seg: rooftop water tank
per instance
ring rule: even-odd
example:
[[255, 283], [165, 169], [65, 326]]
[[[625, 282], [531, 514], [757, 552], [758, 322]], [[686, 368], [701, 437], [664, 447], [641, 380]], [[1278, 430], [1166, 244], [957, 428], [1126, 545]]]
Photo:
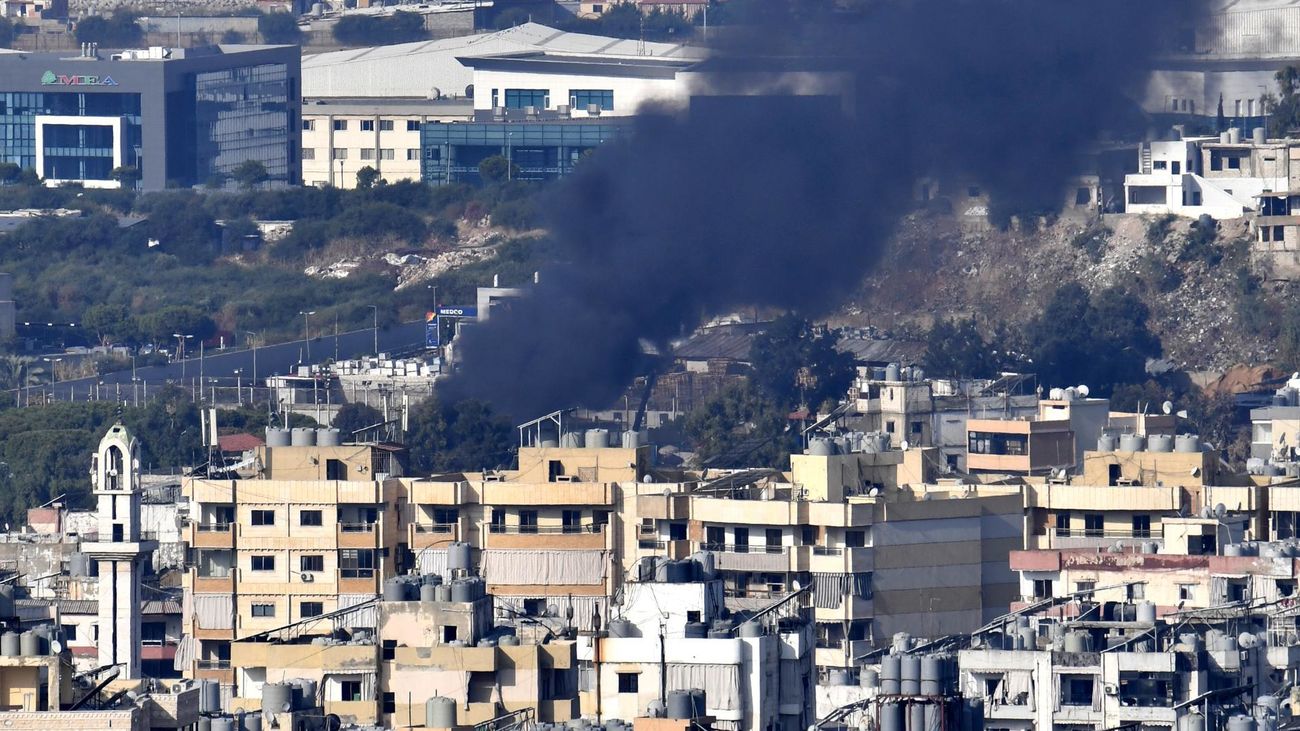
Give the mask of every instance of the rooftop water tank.
[[463, 570], [468, 571], [471, 567], [472, 556], [470, 543], [457, 541], [449, 544], [447, 551], [447, 567], [451, 570]]
[[518, 636], [510, 634], [512, 635], [501, 635], [498, 640], [498, 645], [503, 646], [518, 646], [521, 644]]
[[221, 701], [220, 686], [217, 680], [205, 679], [200, 681], [199, 688], [199, 713], [214, 714], [221, 712]]
[[385, 581], [383, 587], [383, 600], [393, 602], [406, 601], [408, 592], [406, 581], [400, 577], [392, 577]]
[[1154, 624], [1156, 620], [1156, 604], [1144, 601], [1137, 604], [1136, 613], [1136, 621], [1141, 623]]
[[1196, 453], [1201, 452], [1198, 435], [1192, 434], [1179, 434], [1175, 440], [1175, 451], [1181, 453]]
[[212, 731], [236, 731], [235, 721], [234, 717], [224, 716], [211, 717], [211, 727]]
[[560, 442], [560, 447], [566, 449], [575, 449], [583, 446], [583, 435], [579, 432], [567, 432], [561, 435]]
[[1081, 653], [1090, 651], [1091, 647], [1091, 638], [1086, 632], [1078, 631], [1071, 631], [1066, 633], [1064, 641], [1064, 651], [1068, 653]]
[[608, 430], [602, 429], [590, 429], [586, 431], [584, 444], [587, 449], [602, 449], [609, 447], [609, 434]]
[[635, 636], [635, 627], [631, 622], [623, 618], [615, 618], [608, 623], [608, 636], [612, 638], [629, 638]]
[[851, 685], [851, 676], [847, 670], [838, 668], [832, 669], [828, 676], [828, 685], [833, 686], [846, 686]]
[[271, 447], [286, 447], [291, 445], [291, 437], [289, 431], [282, 429], [269, 426], [266, 430], [266, 446]]
[[1154, 434], [1149, 437], [1148, 444], [1148, 448], [1150, 452], [1165, 453], [1174, 452], [1174, 441], [1172, 435], [1160, 434]]
[[437, 602], [437, 590], [440, 585], [430, 584], [425, 583], [420, 586], [420, 602]]
[[920, 695], [921, 658], [913, 655], [906, 655], [901, 658], [901, 675], [900, 694], [905, 695]]
[[703, 622], [689, 622], [685, 624], [684, 634], [685, 638], [702, 639], [707, 637], [709, 629], [708, 625]]
[[895, 702], [885, 702], [880, 705], [878, 726], [880, 731], [905, 731], [905, 726], [903, 706]]
[[450, 584], [442, 584], [434, 587], [435, 591], [435, 602], [451, 602], [452, 590]]
[[241, 719], [241, 726], [243, 731], [262, 731], [263, 725], [263, 719], [262, 715], [254, 713], [245, 713]]
[[425, 724], [426, 728], [451, 729], [456, 725], [456, 702], [450, 698], [436, 696], [426, 700], [426, 712]]
[[863, 667], [859, 674], [859, 678], [860, 686], [866, 688], [875, 688], [879, 687], [879, 674], [875, 669]]
[[901, 656], [895, 655], [884, 655], [881, 660], [880, 680], [881, 684], [881, 693], [887, 695], [898, 695], [901, 691]]
[[1145, 436], [1140, 434], [1121, 434], [1119, 442], [1119, 451], [1132, 452], [1144, 451], [1146, 441]]
[[1228, 718], [1227, 731], [1256, 731], [1256, 723], [1254, 719], [1248, 716], [1240, 715], [1236, 715]]
[[739, 635], [743, 638], [752, 638], [761, 637], [765, 634], [763, 626], [760, 622], [751, 620], [742, 623], [739, 627]]
[[1117, 438], [1113, 435], [1103, 434], [1098, 439], [1097, 451], [1102, 452], [1111, 452], [1116, 451], [1118, 442]]
[[1204, 716], [1198, 713], [1192, 712], [1180, 718], [1177, 727], [1179, 731], [1205, 731], [1205, 720]]
[[9, 657], [16, 657], [21, 655], [21, 645], [19, 632], [7, 631], [0, 635], [0, 656]]
[[626, 449], [636, 449], [642, 444], [642, 435], [639, 431], [627, 430], [622, 433], [622, 447]]
[[835, 446], [829, 439], [823, 438], [814, 438], [810, 440], [807, 454], [814, 456], [832, 456], [835, 452]]
[[315, 446], [316, 442], [316, 431], [310, 428], [301, 427], [292, 429], [291, 434], [291, 445], [295, 447]]
[[293, 708], [293, 695], [291, 686], [284, 683], [265, 683], [262, 688], [261, 701], [261, 710], [264, 715], [270, 715], [291, 712]]
[[936, 696], [941, 694], [944, 677], [944, 661], [942, 657], [937, 655], [927, 655], [921, 659], [920, 674], [920, 695]]
[[334, 428], [318, 429], [316, 437], [318, 446], [327, 447], [339, 446], [341, 443], [341, 430]]
[[456, 580], [451, 583], [451, 601], [457, 603], [466, 603], [474, 600], [473, 592], [475, 587], [467, 580]]
[[901, 368], [899, 364], [895, 363], [891, 363], [886, 366], [885, 373], [885, 381], [899, 381], [901, 377]]
[[1037, 649], [1037, 635], [1034, 629], [1029, 627], [1022, 627], [1017, 630], [1018, 642], [1018, 647], [1022, 647], [1023, 649], [1033, 651]]
[[41, 655], [40, 640], [39, 636], [34, 632], [29, 630], [21, 633], [20, 638], [20, 654], [25, 657]]

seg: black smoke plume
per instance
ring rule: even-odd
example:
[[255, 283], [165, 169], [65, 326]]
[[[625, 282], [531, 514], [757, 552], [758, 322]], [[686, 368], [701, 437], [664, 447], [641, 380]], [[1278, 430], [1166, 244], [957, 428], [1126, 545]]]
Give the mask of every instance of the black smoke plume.
[[[751, 305], [774, 306], [816, 316], [834, 307], [862, 281], [898, 218], [913, 205], [914, 188], [922, 175], [974, 181], [988, 192], [998, 210], [1043, 211], [1059, 207], [1082, 151], [1104, 131], [1142, 122], [1134, 101], [1157, 54], [1168, 52], [1191, 25], [1194, 1], [1186, 0], [899, 0], [875, 3], [857, 16], [803, 16], [773, 11], [767, 22], [727, 35], [706, 64], [713, 87], [693, 102], [689, 115], [656, 110], [638, 118], [628, 140], [605, 145], [555, 189], [547, 202], [550, 226], [563, 256], [526, 299], [463, 336], [461, 371], [442, 388], [443, 398], [479, 397], [520, 420], [568, 406], [608, 407], [643, 369], [642, 340], [662, 347], [712, 315]], [[778, 96], [801, 79], [796, 70], [843, 72], [849, 92], [836, 96]]]

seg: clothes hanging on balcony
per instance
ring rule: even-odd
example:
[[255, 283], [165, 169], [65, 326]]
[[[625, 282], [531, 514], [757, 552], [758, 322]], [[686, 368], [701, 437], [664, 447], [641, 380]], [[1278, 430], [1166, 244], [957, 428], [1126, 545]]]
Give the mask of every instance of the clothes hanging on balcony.
[[703, 689], [706, 695], [705, 702], [706, 709], [729, 711], [740, 709], [742, 704], [739, 666], [728, 664], [695, 664], [667, 663], [667, 690]]
[[174, 657], [173, 664], [173, 668], [178, 671], [187, 672], [190, 670], [190, 665], [194, 662], [197, 652], [197, 640], [188, 634], [184, 634], [181, 638], [177, 646], [177, 651]]
[[572, 625], [583, 631], [592, 631], [596, 629], [594, 617], [598, 617], [602, 628], [607, 626], [609, 620], [606, 596], [506, 596], [496, 595], [494, 598], [499, 619], [504, 622], [516, 622], [520, 616], [529, 616], [525, 610], [525, 603], [534, 600], [541, 602], [545, 610], [555, 609], [555, 616], [540, 619], [543, 623], [554, 631], [566, 627], [569, 607], [573, 610]]
[[[340, 616], [338, 621], [344, 628], [375, 628], [377, 624], [378, 610], [378, 604], [372, 603], [368, 606]], [[338, 609], [343, 610], [367, 602], [373, 602], [377, 594], [338, 594]]]
[[605, 583], [607, 562], [607, 551], [575, 550], [536, 550], [493, 549], [482, 551], [482, 574], [490, 585], [597, 585]]
[[815, 608], [836, 609], [841, 607], [844, 597], [850, 594], [865, 599], [872, 598], [872, 576], [870, 572], [858, 573], [827, 573], [815, 572], [811, 574], [814, 581], [813, 595]]
[[205, 629], [233, 629], [233, 597], [228, 594], [194, 594], [193, 599], [194, 616], [198, 627]]

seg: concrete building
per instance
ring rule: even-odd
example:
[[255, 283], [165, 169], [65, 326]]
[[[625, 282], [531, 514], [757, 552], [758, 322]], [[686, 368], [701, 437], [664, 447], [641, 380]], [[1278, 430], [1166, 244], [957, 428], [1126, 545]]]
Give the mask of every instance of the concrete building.
[[186, 607], [185, 635], [177, 663], [190, 678], [217, 680], [229, 694], [243, 669], [232, 664], [231, 644], [234, 639], [294, 624], [296, 635], [328, 634], [335, 624], [321, 617], [376, 599], [382, 580], [397, 571], [400, 529], [397, 516], [398, 480], [403, 472], [403, 450], [383, 445], [339, 445], [337, 433], [322, 429], [318, 445], [315, 430], [296, 430], [291, 446], [288, 433], [271, 429], [265, 446], [256, 449], [248, 479], [221, 480], [188, 477], [182, 491], [190, 503], [190, 569], [183, 578]]
[[143, 190], [195, 185], [233, 173], [243, 162], [261, 162], [272, 181], [291, 185], [300, 182], [299, 137], [300, 120], [299, 53], [294, 46], [212, 46], [187, 49], [154, 48], [110, 53], [96, 51], [79, 56], [57, 53], [0, 53], [0, 99], [7, 109], [0, 146], [0, 159], [34, 170], [49, 186], [72, 181], [88, 187], [120, 187], [113, 170], [134, 167]]
[[429, 184], [480, 183], [479, 165], [485, 159], [498, 156], [506, 158], [511, 164], [510, 176], [515, 179], [533, 181], [555, 180], [571, 173], [584, 156], [601, 144], [629, 133], [626, 125], [610, 120], [593, 118], [571, 119], [570, 115], [551, 112], [529, 115], [523, 109], [482, 115], [470, 123], [428, 124], [422, 127], [420, 146], [424, 149], [420, 178]]
[[814, 719], [808, 700], [817, 679], [812, 668], [813, 645], [808, 602], [791, 601], [756, 619], [745, 619], [746, 614], [727, 614], [720, 580], [707, 578], [713, 571], [705, 564], [696, 563], [679, 578], [687, 581], [654, 580], [654, 562], [647, 564], [645, 575], [626, 584], [607, 633], [579, 636], [577, 643], [584, 716], [626, 719], [655, 715], [652, 710], [665, 704], [668, 694], [697, 689], [704, 691], [703, 713], [713, 719], [713, 728], [746, 731], [806, 729]]
[[421, 180], [422, 151], [421, 130], [425, 124], [468, 120], [472, 114], [472, 103], [467, 99], [430, 100], [412, 99], [361, 99], [324, 98], [304, 100], [302, 122], [302, 172], [304, 185], [356, 188], [358, 171], [366, 167], [374, 168], [382, 179], [390, 183]]
[[966, 466], [967, 472], [1029, 476], [1076, 470], [1083, 462], [1085, 451], [1093, 448], [1109, 422], [1109, 400], [1087, 398], [1085, 388], [1051, 389], [1050, 398], [1037, 401], [1037, 415], [1031, 419], [969, 419], [966, 425], [968, 444]]

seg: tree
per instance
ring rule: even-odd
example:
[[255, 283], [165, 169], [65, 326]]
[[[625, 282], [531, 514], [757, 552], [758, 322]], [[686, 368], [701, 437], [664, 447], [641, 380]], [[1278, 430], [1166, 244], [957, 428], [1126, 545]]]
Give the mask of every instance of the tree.
[[271, 178], [264, 164], [256, 160], [246, 160], [238, 165], [231, 173], [231, 178], [237, 182], [243, 189], [250, 190]]
[[926, 369], [936, 376], [959, 378], [983, 378], [995, 375], [1000, 365], [993, 344], [984, 338], [976, 321], [972, 319], [941, 320], [935, 323], [927, 335], [925, 362]]
[[7, 48], [11, 47], [16, 33], [16, 29], [14, 24], [9, 18], [0, 18], [0, 47]]
[[220, 42], [223, 44], [236, 45], [245, 43], [245, 37], [243, 33], [234, 29], [227, 29], [221, 36]]
[[116, 12], [109, 18], [94, 15], [84, 18], [76, 24], [75, 34], [78, 42], [89, 43], [96, 43], [109, 48], [125, 48], [138, 45], [143, 36], [143, 32], [137, 23], [137, 16], [131, 13]]
[[141, 333], [156, 345], [173, 339], [173, 334], [190, 335], [199, 340], [206, 340], [214, 334], [216, 329], [212, 320], [199, 308], [181, 305], [173, 305], [161, 308], [143, 315], [138, 320]]
[[1148, 309], [1136, 296], [1124, 289], [1113, 288], [1100, 292], [1095, 302], [1079, 284], [1071, 282], [1059, 288], [1040, 316], [1026, 326], [1023, 332], [1034, 368], [1041, 384], [1055, 386], [1088, 385], [1096, 395], [1109, 395], [1116, 386], [1146, 381], [1145, 359], [1160, 356], [1160, 343], [1147, 327]]
[[340, 43], [353, 46], [394, 44], [420, 40], [428, 36], [423, 26], [423, 17], [416, 13], [398, 11], [387, 17], [347, 15], [339, 19], [332, 29], [333, 37]]
[[358, 170], [356, 175], [357, 189], [368, 189], [373, 188], [380, 179], [380, 174], [378, 170], [372, 166], [367, 165]]
[[351, 436], [357, 432], [384, 422], [382, 412], [364, 403], [348, 403], [339, 408], [331, 425], [341, 431], [345, 441], [349, 440]]
[[808, 321], [792, 314], [786, 314], [776, 319], [753, 341], [750, 358], [754, 370], [753, 379], [758, 389], [780, 408], [787, 409], [802, 404], [814, 409], [828, 401], [835, 402], [845, 396], [856, 372], [853, 357], [836, 349], [838, 335], [830, 331], [816, 332]]
[[273, 12], [260, 15], [257, 22], [258, 32], [262, 37], [263, 41], [270, 44], [300, 44], [304, 36], [293, 14], [282, 12]]
[[139, 169], [133, 166], [120, 166], [113, 169], [110, 174], [112, 178], [118, 182], [124, 188], [134, 188], [135, 184], [141, 178]]
[[490, 184], [501, 184], [512, 178], [517, 177], [520, 169], [504, 156], [496, 155], [488, 157], [481, 161], [478, 167], [480, 176], [483, 181]]
[[1289, 65], [1278, 71], [1274, 76], [1277, 87], [1277, 95], [1267, 94], [1263, 96], [1264, 111], [1267, 116], [1266, 125], [1268, 136], [1276, 138], [1287, 137], [1292, 130], [1300, 127], [1300, 68]]
[[22, 172], [22, 168], [15, 163], [7, 162], [0, 162], [0, 184], [12, 184], [18, 181]]
[[89, 330], [95, 332], [100, 343], [106, 345], [131, 339], [136, 334], [136, 327], [135, 322], [127, 308], [121, 305], [97, 304], [86, 309], [82, 317], [82, 324]]
[[783, 468], [789, 453], [797, 448], [797, 436], [787, 422], [786, 411], [752, 384], [742, 383], [729, 386], [701, 403], [686, 416], [682, 429], [693, 448], [698, 465], [719, 468], [728, 468], [762, 466]]
[[423, 472], [474, 471], [504, 466], [511, 462], [514, 443], [512, 427], [509, 422], [497, 415], [484, 403], [468, 399], [449, 405], [431, 397], [412, 408], [408, 418], [407, 444], [413, 469]]

